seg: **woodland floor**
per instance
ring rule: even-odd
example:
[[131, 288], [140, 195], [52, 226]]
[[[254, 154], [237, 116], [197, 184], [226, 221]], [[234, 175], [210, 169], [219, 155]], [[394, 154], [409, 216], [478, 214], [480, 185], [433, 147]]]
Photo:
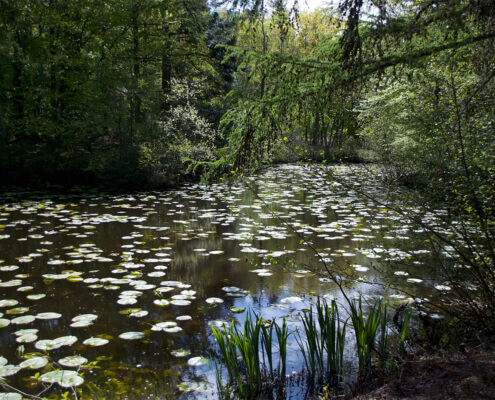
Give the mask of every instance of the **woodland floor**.
[[402, 399], [420, 400], [427, 399], [439, 399], [443, 400], [458, 399], [495, 399], [495, 349], [492, 345], [490, 349], [484, 348], [467, 349], [466, 351], [453, 353], [438, 357], [425, 357], [406, 363], [401, 374], [384, 379], [380, 382], [375, 382], [375, 386], [365, 393], [354, 397], [354, 400], [364, 400], [377, 399], [381, 400]]

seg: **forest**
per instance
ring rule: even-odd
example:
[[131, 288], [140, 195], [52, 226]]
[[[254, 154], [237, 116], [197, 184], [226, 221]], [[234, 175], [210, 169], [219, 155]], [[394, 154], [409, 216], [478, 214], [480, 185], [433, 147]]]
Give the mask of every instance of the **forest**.
[[[374, 202], [383, 210], [393, 210], [415, 232], [424, 235], [415, 242], [429, 245], [431, 275], [441, 276], [455, 295], [451, 303], [435, 302], [432, 307], [451, 316], [441, 330], [458, 333], [461, 341], [477, 332], [478, 338], [494, 338], [495, 326], [495, 4], [492, 0], [343, 0], [312, 11], [301, 11], [298, 0], [237, 0], [210, 2], [206, 0], [0, 0], [0, 186], [5, 187], [64, 190], [76, 185], [128, 190], [164, 190], [186, 182], [213, 182], [244, 179], [270, 165], [283, 164], [318, 166], [355, 164], [377, 169], [388, 198], [378, 197], [365, 190], [365, 182], [347, 186], [346, 178], [335, 174], [328, 178]], [[445, 337], [430, 326], [423, 329], [438, 351]], [[464, 265], [475, 290], [466, 289], [456, 267]], [[425, 217], [441, 208], [443, 214], [430, 220]], [[353, 310], [356, 326], [361, 322]], [[219, 329], [214, 336], [222, 341]]]
[[[338, 7], [299, 13], [297, 5], [275, 0], [238, 1], [215, 8], [204, 1], [42, 1], [30, 2], [2, 1], [1, 8], [1, 154], [2, 180], [6, 183], [39, 184], [64, 184], [71, 182], [160, 186], [173, 185], [191, 175], [205, 173], [222, 174], [230, 163], [242, 168], [291, 158], [289, 147], [313, 160], [379, 161], [386, 167], [390, 178], [404, 183], [430, 185], [445, 191], [459, 183], [466, 191], [471, 183], [476, 190], [491, 185], [493, 100], [493, 6], [490, 1], [415, 1], [410, 3], [345, 0]], [[452, 192], [443, 195], [460, 198]]]

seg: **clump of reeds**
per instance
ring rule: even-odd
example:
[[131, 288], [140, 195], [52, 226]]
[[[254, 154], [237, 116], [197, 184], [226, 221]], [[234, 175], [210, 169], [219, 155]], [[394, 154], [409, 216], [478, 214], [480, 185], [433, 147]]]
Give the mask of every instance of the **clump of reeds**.
[[[215, 359], [214, 369], [219, 396], [223, 399], [237, 398], [244, 399], [282, 397], [289, 383], [286, 377], [287, 369], [287, 342], [291, 334], [284, 318], [279, 326], [275, 321], [265, 321], [260, 317], [254, 319], [248, 314], [243, 329], [239, 329], [232, 321], [230, 327], [212, 328], [222, 359], [222, 363]], [[311, 308], [302, 315], [303, 333], [296, 338], [304, 360], [306, 380], [309, 390], [321, 389], [324, 385], [336, 387], [344, 382], [344, 354], [347, 323], [340, 320], [339, 310], [336, 301], [327, 303], [318, 299], [315, 309]], [[378, 300], [365, 315], [361, 298], [350, 304], [350, 316], [356, 339], [356, 348], [359, 365], [359, 377], [364, 380], [370, 377], [374, 356], [378, 361], [378, 367], [387, 368], [391, 365], [396, 365], [394, 357], [403, 354], [407, 328], [411, 317], [410, 310], [405, 313], [398, 335], [399, 346], [395, 354], [391, 349], [387, 319], [387, 305]], [[222, 378], [221, 365], [226, 367], [229, 382], [223, 383]]]
[[316, 306], [316, 318], [312, 308], [302, 316], [303, 327], [305, 333], [305, 337], [299, 336], [298, 340], [301, 351], [303, 355], [310, 385], [321, 384], [325, 382], [338, 383], [342, 380], [343, 375], [346, 322], [342, 323], [340, 320], [337, 304], [334, 300], [328, 305], [318, 299]]
[[406, 333], [412, 313], [409, 309], [405, 314], [398, 334], [399, 348], [394, 355], [389, 341], [389, 330], [387, 318], [387, 304], [383, 304], [381, 300], [376, 301], [369, 309], [365, 317], [361, 296], [351, 303], [351, 318], [354, 330], [356, 341], [356, 347], [359, 364], [359, 378], [364, 379], [369, 378], [372, 371], [372, 365], [373, 357], [375, 354], [380, 368], [393, 368], [395, 365], [394, 356], [404, 354], [404, 342], [406, 338]]
[[[243, 331], [240, 331], [233, 322], [228, 329], [221, 330], [213, 327], [213, 334], [216, 340], [226, 368], [228, 373], [229, 381], [225, 387], [222, 382], [217, 361], [215, 360], [215, 372], [219, 394], [222, 398], [230, 398], [230, 392], [243, 399], [253, 399], [265, 390], [272, 391], [278, 388], [282, 391], [285, 384], [287, 345], [287, 341], [290, 334], [284, 318], [280, 327], [274, 322], [266, 322], [260, 317], [255, 320], [248, 314], [245, 322]], [[274, 356], [275, 338], [278, 345], [278, 365], [274, 367]], [[260, 360], [260, 351], [262, 355]]]

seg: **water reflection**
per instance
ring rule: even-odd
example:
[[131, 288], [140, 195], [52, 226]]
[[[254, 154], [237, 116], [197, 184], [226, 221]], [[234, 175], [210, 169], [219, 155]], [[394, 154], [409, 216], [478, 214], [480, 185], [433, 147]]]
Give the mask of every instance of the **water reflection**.
[[[0, 231], [1, 266], [18, 266], [18, 269], [3, 268], [0, 272], [1, 299], [17, 299], [20, 307], [30, 307], [26, 314], [33, 315], [43, 312], [55, 312], [63, 315], [59, 319], [34, 321], [28, 324], [0, 328], [1, 353], [11, 364], [18, 365], [23, 359], [13, 332], [23, 328], [37, 328], [39, 340], [71, 335], [78, 337], [77, 343], [48, 352], [52, 362], [69, 355], [79, 354], [97, 363], [97, 367], [85, 373], [84, 378], [100, 396], [109, 398], [157, 396], [161, 398], [197, 398], [213, 396], [214, 387], [205, 393], [179, 394], [177, 386], [181, 381], [199, 381], [211, 376], [207, 367], [188, 367], [188, 358], [211, 354], [213, 344], [209, 321], [243, 321], [249, 311], [273, 320], [287, 316], [292, 329], [300, 327], [299, 313], [318, 295], [342, 300], [337, 285], [329, 279], [322, 259], [342, 281], [350, 295], [358, 292], [373, 296], [381, 290], [365, 282], [384, 279], [371, 265], [385, 256], [404, 258], [404, 253], [397, 250], [390, 252], [390, 239], [405, 233], [390, 226], [396, 217], [318, 177], [312, 176], [301, 166], [283, 166], [268, 169], [262, 175], [248, 178], [245, 184], [235, 186], [219, 183], [208, 187], [191, 183], [176, 191], [136, 193], [123, 195], [105, 194], [94, 191], [57, 196], [34, 193], [7, 194], [1, 198]], [[24, 380], [34, 372], [23, 370], [10, 378], [11, 384], [33, 394], [41, 391], [41, 386], [26, 385]], [[195, 294], [187, 299], [191, 304], [160, 307], [154, 300], [170, 300], [184, 290], [195, 290]], [[72, 319], [79, 314], [95, 314], [98, 318], [89, 326], [71, 327]], [[151, 330], [153, 324], [173, 320], [183, 330], [175, 333]], [[118, 304], [124, 291], [138, 291], [134, 304]], [[108, 344], [96, 347], [83, 344], [84, 340], [94, 337], [109, 339]], [[124, 340], [118, 336], [126, 332], [143, 332], [143, 340]], [[294, 352], [289, 355], [290, 367], [300, 368], [301, 361]], [[36, 352], [35, 342], [23, 344], [25, 354]], [[172, 352], [185, 349], [191, 354], [179, 358]], [[213, 297], [222, 298], [223, 303], [211, 304], [205, 300]], [[298, 296], [300, 301], [285, 304], [282, 299]], [[242, 289], [237, 294], [224, 291], [225, 286]], [[31, 294], [47, 294], [38, 300], [27, 298]], [[292, 337], [288, 348], [296, 349], [297, 345]], [[3, 318], [12, 319], [5, 306]], [[177, 318], [185, 315], [192, 316], [191, 321]], [[408, 278], [419, 278], [412, 270]], [[240, 313], [232, 313], [232, 309], [246, 309]]]

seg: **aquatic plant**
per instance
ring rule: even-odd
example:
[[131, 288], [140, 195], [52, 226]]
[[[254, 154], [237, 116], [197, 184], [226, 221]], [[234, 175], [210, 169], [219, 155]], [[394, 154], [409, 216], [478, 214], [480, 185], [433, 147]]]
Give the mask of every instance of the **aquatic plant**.
[[316, 305], [316, 318], [312, 308], [302, 316], [303, 327], [305, 334], [305, 339], [299, 335], [298, 342], [303, 355], [306, 368], [308, 372], [308, 378], [311, 385], [327, 382], [337, 383], [343, 378], [343, 357], [345, 345], [345, 334], [347, 322], [341, 323], [337, 304], [333, 299], [329, 305], [319, 298]]
[[[274, 322], [268, 323], [259, 316], [255, 321], [248, 313], [242, 331], [232, 322], [229, 328], [224, 327], [223, 331], [212, 326], [213, 334], [217, 342], [225, 366], [227, 370], [229, 379], [227, 386], [223, 386], [220, 362], [215, 359], [214, 365], [209, 364], [215, 374], [217, 389], [221, 398], [229, 398], [229, 387], [239, 398], [246, 399], [254, 398], [265, 390], [272, 391], [275, 387], [282, 391], [285, 384], [287, 345], [287, 340], [290, 334], [284, 317], [280, 326]], [[273, 357], [273, 350], [275, 342], [276, 335], [279, 351], [279, 360], [277, 368], [274, 368]]]
[[[359, 363], [359, 374], [360, 378], [364, 379], [370, 376], [372, 364], [372, 354], [373, 350], [381, 349], [383, 352], [386, 345], [387, 335], [387, 328], [386, 324], [387, 312], [387, 306], [382, 304], [380, 299], [369, 309], [366, 317], [364, 317], [362, 300], [360, 296], [359, 299], [351, 303], [351, 319], [353, 326], [356, 340], [357, 352]], [[378, 334], [381, 326], [381, 333], [380, 340], [378, 340]]]

